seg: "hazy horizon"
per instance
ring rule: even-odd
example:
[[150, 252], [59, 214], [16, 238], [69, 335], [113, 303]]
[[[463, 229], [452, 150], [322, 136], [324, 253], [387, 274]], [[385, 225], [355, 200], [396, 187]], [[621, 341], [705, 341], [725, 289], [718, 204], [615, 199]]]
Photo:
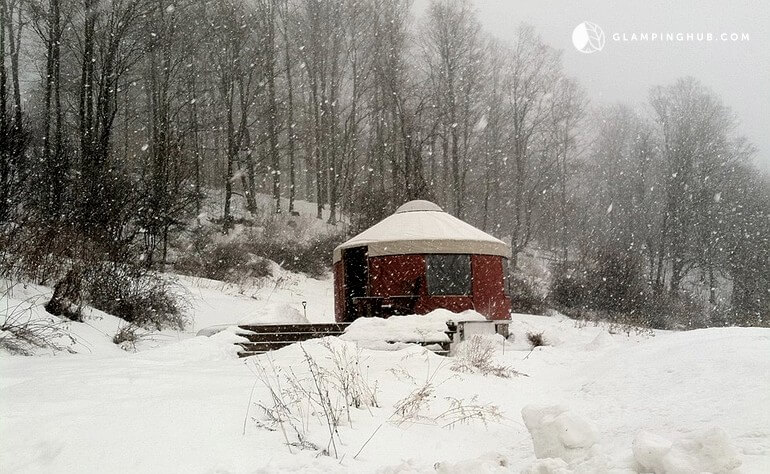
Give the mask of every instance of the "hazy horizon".
[[[528, 2], [505, 0], [473, 0], [480, 21], [486, 32], [502, 40], [511, 41], [520, 23], [532, 24], [547, 43], [561, 51], [566, 72], [580, 81], [593, 105], [614, 103], [645, 104], [651, 86], [669, 84], [682, 76], [693, 76], [718, 95], [736, 114], [739, 120], [739, 133], [746, 136], [757, 149], [754, 161], [765, 171], [770, 171], [770, 117], [767, 112], [770, 108], [770, 41], [762, 18], [770, 18], [770, 4], [763, 2], [726, 2], [689, 0], [673, 3], [660, 0], [623, 4], [622, 8], [606, 0], [588, 0], [580, 3], [551, 0]], [[612, 33], [643, 33], [749, 33], [748, 42], [634, 42], [612, 41]], [[587, 55], [576, 50], [571, 39], [573, 28], [585, 21], [596, 22], [606, 33], [606, 45], [602, 51]], [[417, 0], [415, 6], [420, 17], [428, 0]]]

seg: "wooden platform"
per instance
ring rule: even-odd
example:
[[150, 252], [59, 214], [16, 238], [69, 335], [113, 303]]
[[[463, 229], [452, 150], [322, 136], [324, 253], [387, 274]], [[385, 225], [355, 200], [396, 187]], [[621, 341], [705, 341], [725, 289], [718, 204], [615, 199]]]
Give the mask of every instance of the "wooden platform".
[[[285, 324], [238, 325], [238, 335], [249, 340], [238, 344], [242, 349], [237, 353], [241, 357], [245, 357], [263, 354], [267, 352], [279, 349], [295, 343], [317, 338], [342, 335], [350, 323], [309, 323]], [[449, 355], [450, 342], [444, 341], [384, 341], [390, 343], [409, 343], [421, 345], [440, 355]], [[451, 341], [457, 329], [449, 325], [447, 332]]]

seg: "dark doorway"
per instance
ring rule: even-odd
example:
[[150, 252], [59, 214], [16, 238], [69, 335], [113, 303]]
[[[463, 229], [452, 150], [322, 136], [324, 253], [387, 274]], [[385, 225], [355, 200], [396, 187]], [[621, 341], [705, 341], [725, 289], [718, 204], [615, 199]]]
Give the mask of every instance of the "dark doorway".
[[345, 302], [345, 317], [346, 321], [352, 321], [358, 316], [356, 303], [354, 299], [367, 296], [368, 273], [368, 268], [367, 255], [368, 247], [363, 246], [344, 249], [342, 253], [342, 259], [344, 263], [344, 288], [346, 301]]

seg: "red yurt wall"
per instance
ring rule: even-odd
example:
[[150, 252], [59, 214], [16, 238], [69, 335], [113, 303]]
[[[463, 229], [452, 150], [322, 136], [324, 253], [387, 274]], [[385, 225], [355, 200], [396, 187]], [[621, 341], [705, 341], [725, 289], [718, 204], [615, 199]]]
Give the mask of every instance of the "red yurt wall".
[[[422, 255], [373, 256], [368, 259], [368, 296], [385, 298], [415, 294], [414, 313], [423, 314], [438, 308], [442, 308], [457, 312], [473, 309], [491, 319], [510, 319], [510, 300], [505, 293], [503, 257], [488, 255], [471, 255], [472, 281], [472, 294], [468, 296], [445, 296], [429, 295], [425, 281], [426, 275], [426, 258]], [[335, 314], [338, 321], [345, 320], [344, 264], [340, 261], [334, 265], [335, 289]]]
[[511, 301], [505, 291], [505, 268], [503, 264], [503, 258], [499, 256], [483, 255], [476, 255], [472, 257], [473, 291], [474, 309], [489, 319], [510, 319]]

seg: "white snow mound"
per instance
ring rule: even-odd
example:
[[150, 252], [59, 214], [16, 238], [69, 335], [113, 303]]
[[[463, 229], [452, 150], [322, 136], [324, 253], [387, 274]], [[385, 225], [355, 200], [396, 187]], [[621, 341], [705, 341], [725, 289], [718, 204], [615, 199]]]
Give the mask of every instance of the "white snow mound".
[[720, 473], [727, 473], [734, 472], [742, 463], [739, 453], [731, 444], [725, 432], [718, 428], [712, 428], [679, 439], [673, 442], [661, 436], [642, 430], [634, 439], [632, 447], [635, 459], [645, 472], [653, 472], [657, 474], [682, 474], [699, 472]]
[[475, 458], [454, 462], [439, 462], [434, 465], [435, 472], [438, 474], [463, 474], [475, 472], [478, 473], [507, 473], [511, 472], [511, 467], [507, 458], [499, 453], [488, 453]]
[[[569, 412], [567, 408], [559, 405], [549, 406], [527, 405], [522, 410], [522, 418], [532, 438], [535, 455], [538, 459], [554, 458], [563, 460], [572, 467], [581, 464], [589, 464], [593, 466], [602, 463], [602, 454], [597, 442], [597, 436], [595, 428], [586, 420]], [[542, 472], [542, 469], [534, 471]]]
[[593, 351], [609, 348], [615, 346], [615, 342], [612, 337], [608, 332], [602, 330], [594, 339], [585, 346], [586, 350]]
[[564, 460], [557, 458], [546, 458], [544, 459], [540, 459], [523, 471], [524, 474], [572, 474], [573, 472], [569, 467], [569, 466]]
[[250, 315], [239, 320], [238, 324], [242, 325], [271, 323], [269, 324], [303, 324], [309, 322], [302, 312], [297, 309], [290, 304], [286, 303], [271, 304], [262, 305], [261, 312], [257, 315]]
[[392, 316], [388, 319], [375, 317], [369, 318], [358, 318], [347, 328], [341, 339], [348, 341], [369, 342], [375, 341], [402, 342], [448, 342], [449, 338], [447, 334], [447, 321], [463, 321], [486, 320], [484, 316], [472, 310], [456, 313], [443, 309], [438, 309], [424, 315]]

